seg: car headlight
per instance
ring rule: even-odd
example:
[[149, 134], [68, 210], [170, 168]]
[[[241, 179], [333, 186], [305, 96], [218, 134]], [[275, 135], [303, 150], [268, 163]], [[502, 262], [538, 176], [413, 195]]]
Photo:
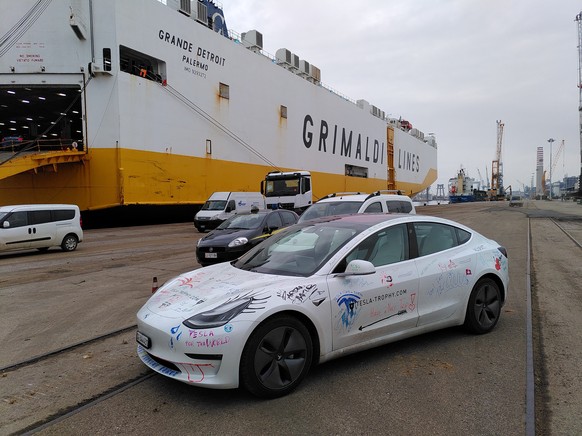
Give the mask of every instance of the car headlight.
[[248, 244], [248, 239], [245, 237], [239, 237], [230, 242], [228, 245], [229, 248], [245, 245], [247, 242]]
[[220, 305], [215, 308], [205, 312], [200, 313], [184, 321], [183, 324], [188, 327], [194, 329], [208, 329], [222, 326], [226, 324], [246, 309], [250, 305], [252, 298], [247, 298], [233, 300]]

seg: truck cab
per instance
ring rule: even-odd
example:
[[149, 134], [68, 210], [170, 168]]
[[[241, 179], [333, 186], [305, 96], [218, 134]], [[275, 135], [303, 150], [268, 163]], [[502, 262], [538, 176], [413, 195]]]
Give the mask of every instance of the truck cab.
[[265, 197], [267, 208], [272, 209], [282, 208], [294, 211], [299, 214], [312, 204], [312, 193], [311, 174], [307, 171], [294, 171], [290, 172], [272, 171], [267, 174], [265, 178], [261, 183], [261, 191]]

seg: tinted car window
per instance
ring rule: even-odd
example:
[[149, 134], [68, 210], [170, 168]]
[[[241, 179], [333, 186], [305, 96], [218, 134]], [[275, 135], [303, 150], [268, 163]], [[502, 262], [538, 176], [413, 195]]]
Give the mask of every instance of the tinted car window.
[[226, 200], [215, 200], [211, 201], [206, 201], [204, 205], [202, 206], [201, 210], [217, 210], [221, 211], [225, 209], [226, 205]]
[[375, 202], [366, 207], [366, 208], [364, 211], [364, 213], [381, 213], [383, 212], [381, 203], [379, 202]]
[[268, 216], [266, 224], [269, 229], [277, 229], [282, 227], [282, 221], [279, 215], [279, 213], [273, 213]]
[[339, 215], [357, 213], [362, 204], [362, 201], [341, 201], [335, 202], [331, 201], [327, 202], [316, 203], [311, 206], [301, 215], [300, 222], [326, 216]]
[[59, 221], [70, 220], [74, 218], [75, 216], [75, 211], [71, 209], [67, 210], [53, 210], [53, 217], [55, 221]]
[[35, 211], [30, 211], [29, 214], [29, 218], [30, 224], [38, 224], [47, 223], [52, 221], [51, 216], [51, 211], [49, 210], [37, 210]]
[[284, 226], [287, 226], [295, 223], [296, 221], [296, 217], [293, 213], [286, 211], [281, 210], [279, 212]]
[[254, 229], [259, 228], [262, 224], [264, 219], [264, 215], [256, 214], [246, 214], [242, 215], [237, 215], [221, 223], [216, 229]]
[[310, 226], [295, 229], [291, 226], [288, 231], [284, 231], [268, 238], [266, 241], [252, 249], [236, 261], [235, 267], [244, 270], [255, 271], [268, 274], [278, 274], [294, 276], [306, 276], [310, 275], [321, 266], [324, 261], [356, 235], [368, 227], [361, 225], [337, 226], [332, 223], [322, 223], [322, 225]]
[[387, 200], [386, 203], [389, 212], [392, 213], [407, 213], [411, 212], [412, 208], [412, 204], [408, 202], [399, 200]]
[[395, 226], [384, 229], [370, 236], [363, 241], [345, 258], [345, 265], [351, 261], [356, 259], [369, 261], [377, 267], [405, 260], [409, 258], [408, 240], [408, 234], [406, 224], [400, 224]]
[[458, 243], [460, 245], [461, 245], [467, 242], [471, 237], [471, 233], [468, 232], [464, 230], [457, 228], [456, 228]]
[[9, 216], [7, 220], [10, 224], [11, 228], [24, 226], [28, 225], [28, 213], [26, 212], [14, 212]]
[[419, 255], [424, 256], [451, 248], [457, 245], [456, 228], [448, 225], [436, 223], [414, 223], [415, 230], [419, 249]]

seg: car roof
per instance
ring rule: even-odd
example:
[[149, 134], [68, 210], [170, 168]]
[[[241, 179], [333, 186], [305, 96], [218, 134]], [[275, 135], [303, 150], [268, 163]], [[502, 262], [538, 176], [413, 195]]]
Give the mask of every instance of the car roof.
[[371, 194], [363, 193], [345, 193], [331, 194], [317, 201], [317, 203], [346, 201], [365, 202], [368, 198], [387, 199], [396, 199], [406, 201], [411, 201], [410, 197], [405, 195], [393, 194], [384, 194], [376, 192]]
[[349, 226], [351, 222], [355, 225], [366, 225], [370, 227], [391, 221], [406, 222], [430, 222], [446, 224], [461, 228], [476, 234], [476, 232], [460, 223], [443, 218], [426, 215], [413, 215], [405, 213], [357, 213], [353, 214], [325, 216], [306, 221], [296, 225], [305, 226], [322, 224], [328, 222], [332, 222], [346, 226]]
[[258, 209], [260, 210], [254, 212], [252, 211], [246, 211], [238, 213], [237, 213], [230, 218], [233, 218], [238, 216], [251, 215], [261, 215], [263, 216], [268, 215], [277, 212], [281, 211], [291, 213], [296, 215], [297, 214], [293, 211], [285, 209]]

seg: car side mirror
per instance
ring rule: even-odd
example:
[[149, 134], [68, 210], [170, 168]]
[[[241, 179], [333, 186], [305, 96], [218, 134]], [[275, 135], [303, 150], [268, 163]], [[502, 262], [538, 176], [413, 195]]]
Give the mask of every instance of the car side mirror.
[[345, 272], [336, 274], [336, 277], [340, 277], [358, 275], [364, 275], [375, 274], [376, 270], [373, 264], [369, 261], [361, 260], [356, 259], [349, 262], [345, 270]]
[[3, 228], [8, 228], [10, 227], [10, 223], [8, 221], [4, 221], [3, 224]]

